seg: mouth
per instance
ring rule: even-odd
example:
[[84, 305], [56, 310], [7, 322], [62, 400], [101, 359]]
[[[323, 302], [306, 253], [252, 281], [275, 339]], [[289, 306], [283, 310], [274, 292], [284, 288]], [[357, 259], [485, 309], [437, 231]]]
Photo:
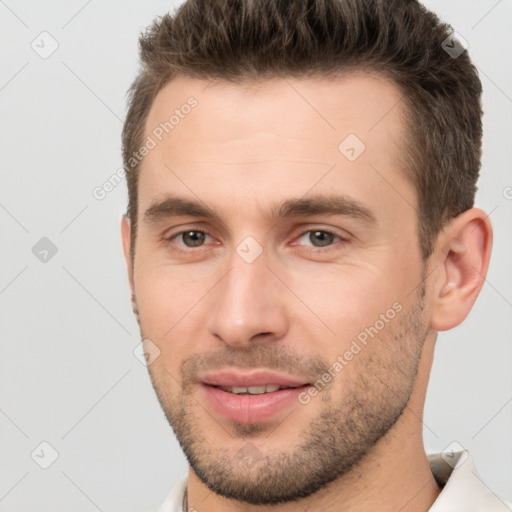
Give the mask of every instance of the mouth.
[[230, 369], [203, 376], [199, 383], [200, 390], [206, 406], [215, 414], [229, 420], [240, 423], [259, 423], [277, 419], [289, 415], [292, 408], [300, 405], [299, 395], [307, 390], [312, 384], [297, 377], [260, 370], [254, 370], [250, 372]]
[[236, 387], [220, 386], [212, 386], [227, 392], [239, 395], [246, 394], [255, 395], [259, 395], [269, 393], [273, 393], [281, 390], [288, 389], [295, 389], [302, 386], [283, 386], [268, 384], [263, 386]]

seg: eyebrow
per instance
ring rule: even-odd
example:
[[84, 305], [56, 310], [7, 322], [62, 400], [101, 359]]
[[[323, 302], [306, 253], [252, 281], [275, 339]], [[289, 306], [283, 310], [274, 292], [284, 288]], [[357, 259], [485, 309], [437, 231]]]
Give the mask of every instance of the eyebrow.
[[375, 212], [370, 208], [364, 205], [358, 201], [344, 195], [313, 195], [307, 198], [291, 199], [285, 201], [276, 207], [272, 209], [272, 218], [283, 218], [299, 216], [306, 216], [326, 214], [337, 215], [342, 215], [355, 218], [364, 222], [370, 225], [377, 223], [377, 218]]
[[149, 224], [154, 223], [169, 217], [178, 216], [186, 216], [212, 218], [216, 217], [215, 213], [209, 208], [199, 202], [176, 196], [166, 196], [163, 200], [153, 204], [144, 212], [144, 221]]
[[[273, 220], [294, 217], [302, 217], [325, 214], [336, 215], [342, 215], [355, 218], [369, 225], [377, 224], [377, 218], [374, 210], [347, 196], [338, 194], [318, 194], [307, 197], [288, 199], [271, 207], [268, 217]], [[144, 213], [144, 222], [151, 224], [175, 216], [186, 216], [206, 218], [219, 218], [217, 214], [204, 203], [173, 195], [167, 195], [164, 199], [150, 206]]]

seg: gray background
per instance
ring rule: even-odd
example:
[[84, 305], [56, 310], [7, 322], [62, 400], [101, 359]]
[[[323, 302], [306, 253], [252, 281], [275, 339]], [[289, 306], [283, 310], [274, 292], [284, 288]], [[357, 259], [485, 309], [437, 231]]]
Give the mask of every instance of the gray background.
[[[100, 201], [92, 193], [121, 167], [120, 133], [125, 112], [125, 93], [137, 70], [137, 40], [139, 31], [174, 5], [171, 1], [90, 1], [48, 2], [0, 0], [0, 41], [1, 161], [0, 216], [3, 240], [0, 270], [1, 351], [0, 386], [0, 511], [141, 511], [155, 509], [186, 469], [186, 462], [158, 404], [145, 369], [132, 352], [139, 342], [139, 331], [131, 310], [119, 231], [120, 219], [127, 201], [124, 181]], [[496, 233], [489, 276], [478, 301], [465, 324], [439, 336], [426, 407], [424, 436], [427, 452], [440, 451], [454, 440], [473, 452], [481, 479], [501, 497], [512, 500], [512, 345], [511, 341], [512, 275], [512, 174], [510, 170], [512, 159], [512, 1], [429, 1], [425, 3], [447, 21], [468, 41], [470, 53], [479, 69], [484, 87], [485, 130], [483, 170], [476, 204], [488, 212]], [[42, 263], [31, 250], [45, 236], [59, 251]], [[51, 49], [52, 40], [38, 35], [46, 30], [60, 46], [45, 60], [30, 47], [34, 39], [40, 52]], [[38, 465], [51, 462], [51, 449], [39, 444], [46, 440], [60, 455], [47, 470]], [[36, 252], [40, 258], [47, 241]]]

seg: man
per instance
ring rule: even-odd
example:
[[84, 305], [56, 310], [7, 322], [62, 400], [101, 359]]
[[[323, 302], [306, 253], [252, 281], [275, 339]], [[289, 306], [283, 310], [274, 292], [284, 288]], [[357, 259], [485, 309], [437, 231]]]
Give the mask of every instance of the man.
[[493, 231], [486, 213], [473, 206], [481, 154], [481, 84], [468, 56], [447, 27], [415, 1], [326, 0], [321, 2], [254, 0], [188, 1], [174, 14], [157, 19], [140, 41], [142, 68], [131, 89], [123, 136], [123, 154], [129, 189], [129, 212], [122, 222], [122, 237], [135, 310], [148, 356], [148, 368], [154, 389], [189, 463], [188, 477], [177, 484], [159, 511], [343, 511], [508, 510], [506, 504], [483, 487], [468, 452], [426, 455], [422, 438], [423, 405], [438, 332], [458, 326], [469, 313], [483, 285], [490, 258]]

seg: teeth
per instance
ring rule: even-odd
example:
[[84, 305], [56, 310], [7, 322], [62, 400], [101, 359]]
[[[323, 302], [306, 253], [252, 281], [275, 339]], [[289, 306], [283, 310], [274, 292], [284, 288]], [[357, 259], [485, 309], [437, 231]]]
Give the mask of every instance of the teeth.
[[267, 385], [265, 386], [238, 387], [220, 387], [222, 390], [236, 394], [252, 394], [252, 395], [268, 393], [277, 391], [277, 390], [281, 389], [280, 386], [272, 385]]
[[266, 386], [254, 386], [252, 387], [248, 387], [247, 390], [249, 394], [262, 394], [266, 392]]
[[[237, 394], [246, 393], [248, 392], [248, 388], [244, 387], [232, 387], [230, 391], [233, 393]], [[229, 391], [229, 387], [228, 390]]]

